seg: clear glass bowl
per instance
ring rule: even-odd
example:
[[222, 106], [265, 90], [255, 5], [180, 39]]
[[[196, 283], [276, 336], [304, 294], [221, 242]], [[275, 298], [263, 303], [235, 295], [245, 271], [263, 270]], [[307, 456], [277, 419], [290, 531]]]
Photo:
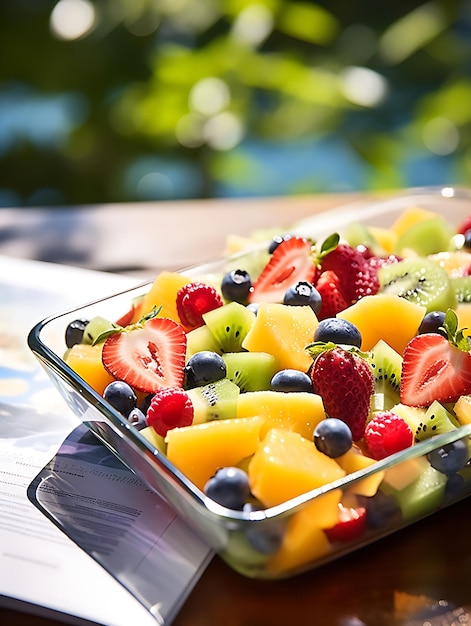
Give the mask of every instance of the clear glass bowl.
[[[471, 434], [471, 424], [425, 441], [333, 483], [271, 508], [248, 512], [225, 509], [210, 499], [179, 471], [132, 426], [66, 364], [62, 357], [65, 350], [64, 332], [68, 322], [78, 318], [90, 319], [97, 315], [116, 320], [129, 310], [131, 301], [148, 291], [151, 281], [140, 286], [50, 317], [40, 322], [29, 332], [28, 344], [70, 407], [113, 453], [152, 488], [166, 498], [178, 513], [233, 569], [249, 577], [271, 579], [287, 577], [318, 566], [381, 538], [468, 496], [471, 492], [471, 466], [464, 469], [460, 480], [449, 481], [431, 471], [427, 455], [434, 449], [459, 439], [468, 440]], [[379, 226], [389, 226], [404, 208], [414, 205], [444, 214], [452, 224], [457, 224], [471, 213], [471, 193], [465, 189], [444, 188], [436, 189], [425, 188], [412, 190], [367, 203], [360, 202], [315, 215], [288, 229], [319, 240], [335, 231], [342, 231], [352, 220]], [[346, 499], [356, 493], [367, 510], [367, 528], [360, 539], [343, 542], [327, 542], [319, 518], [319, 507], [335, 498]], [[185, 275], [199, 276], [210, 273], [220, 274], [230, 266], [237, 265], [237, 259], [233, 257], [184, 270]]]

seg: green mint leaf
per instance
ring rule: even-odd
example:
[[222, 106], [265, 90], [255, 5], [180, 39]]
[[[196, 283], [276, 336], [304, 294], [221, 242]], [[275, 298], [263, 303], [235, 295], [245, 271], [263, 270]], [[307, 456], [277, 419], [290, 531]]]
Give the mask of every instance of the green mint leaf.
[[451, 344], [463, 351], [468, 352], [470, 349], [470, 342], [468, 337], [464, 335], [465, 328], [459, 329], [458, 326], [458, 318], [455, 311], [452, 309], [448, 309], [445, 315], [444, 323], [442, 328], [446, 333], [447, 337]]
[[334, 233], [327, 237], [324, 241], [321, 246], [320, 252], [323, 257], [335, 249], [339, 245], [340, 237], [338, 233]]

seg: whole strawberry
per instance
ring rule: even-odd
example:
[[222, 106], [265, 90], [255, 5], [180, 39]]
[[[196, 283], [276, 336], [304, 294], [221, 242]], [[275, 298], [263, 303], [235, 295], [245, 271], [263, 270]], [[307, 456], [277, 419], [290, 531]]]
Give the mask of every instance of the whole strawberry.
[[377, 271], [362, 254], [360, 250], [340, 241], [338, 245], [321, 259], [320, 266], [321, 273], [326, 271], [330, 271], [336, 274], [338, 278], [338, 289], [343, 294], [349, 305], [354, 303], [359, 299], [367, 295], [375, 295], [379, 289], [379, 281], [377, 275]]
[[315, 358], [311, 371], [311, 377], [315, 392], [319, 394], [323, 401], [324, 409], [328, 417], [335, 417], [341, 419], [351, 428], [353, 441], [358, 441], [363, 437], [370, 409], [370, 401], [374, 391], [374, 380], [371, 366], [355, 349], [345, 349], [332, 343], [321, 344], [317, 342], [310, 345], [307, 349]]

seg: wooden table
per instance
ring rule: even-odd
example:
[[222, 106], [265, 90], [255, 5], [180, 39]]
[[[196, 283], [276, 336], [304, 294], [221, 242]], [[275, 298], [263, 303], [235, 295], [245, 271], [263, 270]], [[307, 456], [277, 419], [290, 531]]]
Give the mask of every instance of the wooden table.
[[[453, 626], [471, 624], [471, 500], [465, 500], [390, 537], [312, 572], [281, 582], [265, 582], [246, 579], [231, 570], [216, 556], [187, 600], [174, 622], [174, 626], [284, 626], [288, 625], [343, 626]], [[220, 256], [224, 251], [227, 234], [234, 233], [244, 237], [255, 229], [271, 227], [305, 217], [313, 213], [360, 199], [358, 194], [286, 199], [226, 200], [110, 206], [52, 210], [38, 209], [2, 210], [0, 216], [0, 253], [72, 264], [99, 269], [149, 275], [163, 268], [174, 269]], [[51, 626], [59, 622], [0, 608], [0, 625], [5, 626]]]

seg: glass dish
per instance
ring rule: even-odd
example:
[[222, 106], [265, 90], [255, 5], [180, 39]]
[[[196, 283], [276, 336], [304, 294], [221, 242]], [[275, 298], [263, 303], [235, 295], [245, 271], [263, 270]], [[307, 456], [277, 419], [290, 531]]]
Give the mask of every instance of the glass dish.
[[[152, 488], [169, 501], [176, 511], [234, 570], [248, 577], [274, 579], [291, 576], [321, 565], [379, 539], [471, 494], [471, 466], [464, 467], [459, 481], [431, 478], [428, 454], [436, 448], [460, 439], [467, 441], [471, 434], [471, 424], [425, 441], [325, 486], [273, 507], [249, 512], [229, 510], [211, 500], [179, 471], [132, 426], [66, 364], [62, 358], [65, 349], [64, 334], [67, 323], [78, 318], [90, 319], [97, 315], [116, 320], [129, 310], [131, 302], [149, 290], [151, 281], [137, 287], [40, 321], [29, 333], [28, 344], [70, 407], [113, 453]], [[451, 224], [457, 224], [471, 212], [471, 194], [467, 189], [437, 188], [412, 190], [372, 202], [359, 202], [320, 213], [291, 226], [287, 230], [320, 240], [335, 231], [341, 232], [352, 220], [378, 226], [389, 226], [403, 209], [413, 205], [444, 214]], [[328, 542], [321, 523], [323, 505], [336, 500], [346, 501], [353, 492], [367, 509], [367, 528], [360, 539], [341, 542]], [[185, 275], [219, 274], [238, 263], [237, 256], [184, 270]]]

